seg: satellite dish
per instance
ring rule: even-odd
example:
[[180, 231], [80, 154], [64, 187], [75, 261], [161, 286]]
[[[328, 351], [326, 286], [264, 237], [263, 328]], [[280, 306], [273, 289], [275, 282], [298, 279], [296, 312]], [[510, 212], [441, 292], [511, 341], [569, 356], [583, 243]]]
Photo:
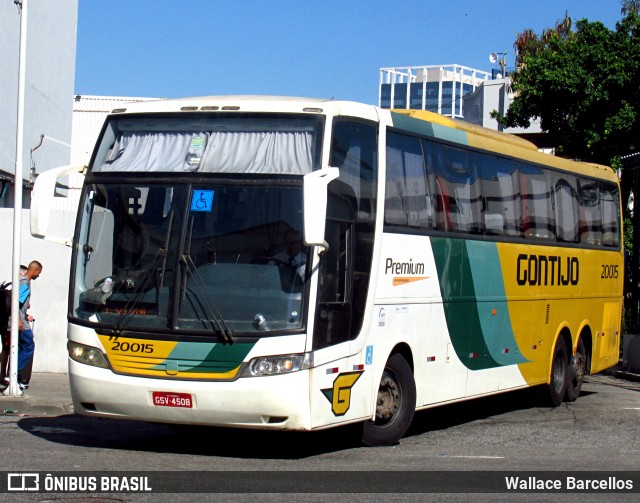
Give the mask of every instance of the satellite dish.
[[496, 73], [495, 79], [496, 78], [498, 80], [503, 78], [502, 74], [500, 73]]
[[498, 60], [498, 55], [495, 53], [491, 53], [489, 56], [489, 61], [492, 63], [496, 63]]

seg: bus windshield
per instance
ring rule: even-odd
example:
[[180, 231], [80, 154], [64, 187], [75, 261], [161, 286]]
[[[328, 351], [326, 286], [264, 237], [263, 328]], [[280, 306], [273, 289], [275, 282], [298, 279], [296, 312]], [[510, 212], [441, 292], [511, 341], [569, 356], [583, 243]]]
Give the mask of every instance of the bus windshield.
[[302, 186], [293, 182], [232, 183], [229, 179], [217, 182], [199, 181], [166, 184], [130, 182], [88, 184], [83, 196], [80, 228], [76, 238], [75, 268], [71, 316], [118, 332], [124, 330], [222, 335], [227, 340], [236, 335], [303, 329], [303, 306], [307, 278], [308, 250], [301, 244], [302, 206]]

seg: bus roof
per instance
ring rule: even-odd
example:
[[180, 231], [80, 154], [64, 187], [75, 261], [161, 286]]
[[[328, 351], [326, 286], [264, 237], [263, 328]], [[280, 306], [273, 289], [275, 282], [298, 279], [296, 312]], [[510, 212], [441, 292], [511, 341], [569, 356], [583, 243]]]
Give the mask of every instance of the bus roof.
[[575, 161], [540, 152], [533, 143], [514, 135], [478, 126], [459, 120], [455, 120], [436, 113], [420, 110], [393, 109], [391, 113], [394, 127], [422, 134], [454, 143], [472, 147], [521, 160], [545, 165], [553, 168], [610, 180], [617, 181], [618, 177], [610, 167], [593, 163]]
[[[262, 95], [224, 95], [222, 96], [212, 96], [190, 97], [171, 99], [164, 99], [127, 103], [122, 108], [114, 109], [112, 113], [154, 113], [191, 111], [284, 111], [291, 111], [302, 112], [304, 108], [318, 108], [321, 104], [332, 103], [346, 103], [329, 99]], [[368, 107], [374, 108], [369, 104]]]
[[524, 148], [537, 151], [537, 147], [531, 142], [513, 135], [479, 126], [463, 121], [457, 120], [432, 112], [420, 110], [393, 109], [392, 112], [398, 113], [419, 119], [442, 125], [447, 127], [464, 131], [481, 136], [512, 144]]
[[113, 110], [113, 114], [128, 113], [162, 113], [228, 111], [303, 113], [327, 113], [335, 115], [351, 115], [377, 121], [382, 120], [386, 113], [390, 113], [392, 126], [404, 130], [495, 153], [564, 170], [617, 181], [617, 177], [611, 168], [597, 164], [571, 161], [563, 158], [539, 152], [534, 144], [517, 136], [493, 130], [423, 110], [384, 110], [374, 106], [355, 102], [318, 98], [259, 95], [224, 95], [153, 100], [128, 103], [121, 108]]

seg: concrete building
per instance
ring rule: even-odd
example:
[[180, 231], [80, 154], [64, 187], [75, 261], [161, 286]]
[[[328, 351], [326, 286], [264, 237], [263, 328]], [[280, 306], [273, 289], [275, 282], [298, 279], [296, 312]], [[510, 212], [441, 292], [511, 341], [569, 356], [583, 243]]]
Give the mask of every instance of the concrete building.
[[[44, 265], [43, 274], [32, 286], [33, 291], [31, 312], [36, 319], [34, 326], [36, 349], [34, 361], [34, 372], [67, 372], [67, 352], [66, 345], [68, 290], [70, 267], [71, 248], [31, 237], [29, 228], [30, 212], [25, 208], [22, 217], [21, 249], [24, 263], [36, 258]], [[88, 163], [106, 116], [110, 111], [132, 101], [139, 101], [151, 98], [139, 98], [80, 96], [67, 93], [65, 103], [71, 115], [69, 122], [71, 132], [66, 157], [57, 164], [84, 165]], [[61, 181], [69, 188], [64, 197], [58, 198], [50, 227], [55, 225], [54, 235], [72, 236], [83, 178], [80, 174]], [[9, 237], [0, 244], [0, 280], [10, 279], [12, 258], [12, 241]], [[13, 209], [0, 209], [0, 227], [7, 229], [13, 229]], [[8, 203], [13, 203], [13, 195]], [[30, 197], [27, 189], [26, 198]]]
[[[114, 109], [124, 107], [127, 103], [143, 101], [156, 100], [160, 98], [127, 97], [82, 95], [75, 95], [73, 99], [72, 129], [70, 165], [88, 165], [95, 145], [107, 115]], [[75, 214], [83, 180], [81, 175], [72, 175], [68, 181], [71, 189], [59, 210], [70, 211]]]
[[513, 134], [519, 134], [525, 131], [528, 134], [533, 134], [542, 133], [538, 121], [533, 121], [530, 127], [525, 130], [521, 128], [505, 128], [494, 118], [490, 115], [495, 109], [499, 114], [504, 115], [514, 100], [514, 95], [511, 89], [509, 77], [501, 79], [487, 80], [473, 92], [466, 95], [463, 98], [465, 114], [464, 120], [471, 123], [492, 129]]
[[[30, 0], [27, 5], [26, 52], [24, 102], [24, 145], [22, 155], [23, 172], [17, 176], [22, 179], [23, 197], [21, 240], [21, 262], [26, 263], [33, 259], [40, 260], [44, 266], [43, 274], [33, 285], [32, 307], [31, 312], [36, 318], [34, 329], [37, 343], [33, 371], [65, 372], [67, 367], [66, 344], [66, 318], [70, 249], [32, 238], [29, 232], [30, 189], [35, 176], [56, 166], [68, 164], [70, 160], [72, 113], [70, 99], [74, 90], [77, 20], [78, 0]], [[15, 178], [18, 85], [21, 17], [19, 6], [13, 1], [6, 0], [0, 3], [0, 87], [3, 91], [0, 110], [0, 227], [3, 231], [0, 241], [0, 280], [10, 280], [13, 255], [14, 182]]]
[[491, 114], [494, 110], [504, 115], [513, 101], [513, 93], [510, 87], [510, 78], [502, 78], [502, 72], [509, 74], [504, 67], [487, 72], [458, 65], [435, 65], [429, 66], [394, 67], [380, 69], [379, 105], [383, 108], [418, 109], [430, 111], [491, 129], [519, 135], [539, 144], [540, 150], [549, 153], [553, 152], [553, 145], [546, 145], [546, 135], [542, 134], [538, 121], [533, 121], [529, 128], [504, 128]]
[[547, 135], [543, 133], [540, 127], [539, 119], [532, 120], [529, 128], [505, 128], [491, 115], [493, 111], [497, 111], [500, 115], [504, 115], [514, 100], [514, 95], [511, 89], [509, 77], [484, 81], [474, 92], [466, 94], [463, 98], [465, 115], [464, 120], [470, 123], [499, 131], [517, 135], [531, 141], [537, 145], [540, 151], [547, 153], [554, 153], [553, 145]]
[[462, 97], [473, 92], [480, 86], [491, 78], [491, 73], [462, 66], [457, 65], [441, 65], [380, 68], [379, 106], [386, 108], [418, 109], [430, 111], [454, 118], [464, 118], [463, 101]]
[[[94, 96], [74, 95], [73, 100], [72, 129], [70, 165], [79, 166], [88, 165], [97, 140], [107, 116], [113, 109], [125, 107], [127, 103], [159, 99], [157, 98]], [[84, 178], [83, 175], [69, 175], [67, 182], [69, 190], [65, 198], [61, 198], [57, 209], [63, 212], [70, 212], [75, 217]], [[72, 233], [72, 228], [67, 231]]]
[[503, 128], [496, 119], [491, 117], [491, 113], [495, 110], [501, 114], [505, 114], [513, 100], [513, 94], [510, 88], [510, 78], [491, 80], [486, 81], [473, 92], [468, 94], [463, 97], [463, 105], [465, 112], [464, 121], [499, 131], [512, 132], [508, 129]]
[[128, 103], [143, 101], [156, 100], [161, 98], [105, 96], [90, 96], [76, 95], [73, 100], [72, 137], [71, 142], [71, 165], [85, 165], [89, 163], [93, 149], [106, 117], [111, 111], [117, 108], [121, 108]]
[[[73, 92], [75, 73], [75, 61], [78, 0], [28, 1], [26, 58], [25, 71], [26, 79], [24, 99], [24, 147], [22, 155], [23, 179], [28, 183], [32, 178], [31, 170], [41, 172], [69, 162], [72, 112], [69, 106], [69, 97]], [[4, 185], [0, 202], [0, 207], [13, 207], [12, 186], [16, 163], [16, 133], [21, 16], [19, 7], [12, 1], [0, 2], [0, 66], [0, 87], [3, 91], [3, 98], [0, 103], [0, 177]], [[24, 205], [28, 208], [28, 196]]]

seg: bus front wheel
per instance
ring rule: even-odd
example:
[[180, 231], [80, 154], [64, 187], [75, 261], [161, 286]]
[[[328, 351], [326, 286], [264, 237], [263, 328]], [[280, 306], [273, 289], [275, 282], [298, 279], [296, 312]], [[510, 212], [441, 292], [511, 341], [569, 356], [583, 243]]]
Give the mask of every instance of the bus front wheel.
[[580, 394], [583, 382], [586, 366], [586, 351], [581, 337], [577, 343], [576, 353], [572, 358], [568, 370], [567, 389], [566, 387], [565, 400], [568, 402], [572, 402], [576, 400]]
[[412, 371], [410, 366], [402, 355], [397, 353], [391, 356], [385, 366], [379, 386], [376, 405], [375, 420], [364, 423], [363, 428], [362, 440], [364, 444], [370, 446], [393, 445], [406, 433], [412, 421], [414, 415], [416, 402], [416, 389]]
[[547, 385], [548, 395], [548, 399], [551, 406], [556, 407], [562, 403], [567, 387], [568, 376], [567, 359], [567, 350], [565, 342], [561, 335], [557, 340], [554, 350], [549, 384]]

